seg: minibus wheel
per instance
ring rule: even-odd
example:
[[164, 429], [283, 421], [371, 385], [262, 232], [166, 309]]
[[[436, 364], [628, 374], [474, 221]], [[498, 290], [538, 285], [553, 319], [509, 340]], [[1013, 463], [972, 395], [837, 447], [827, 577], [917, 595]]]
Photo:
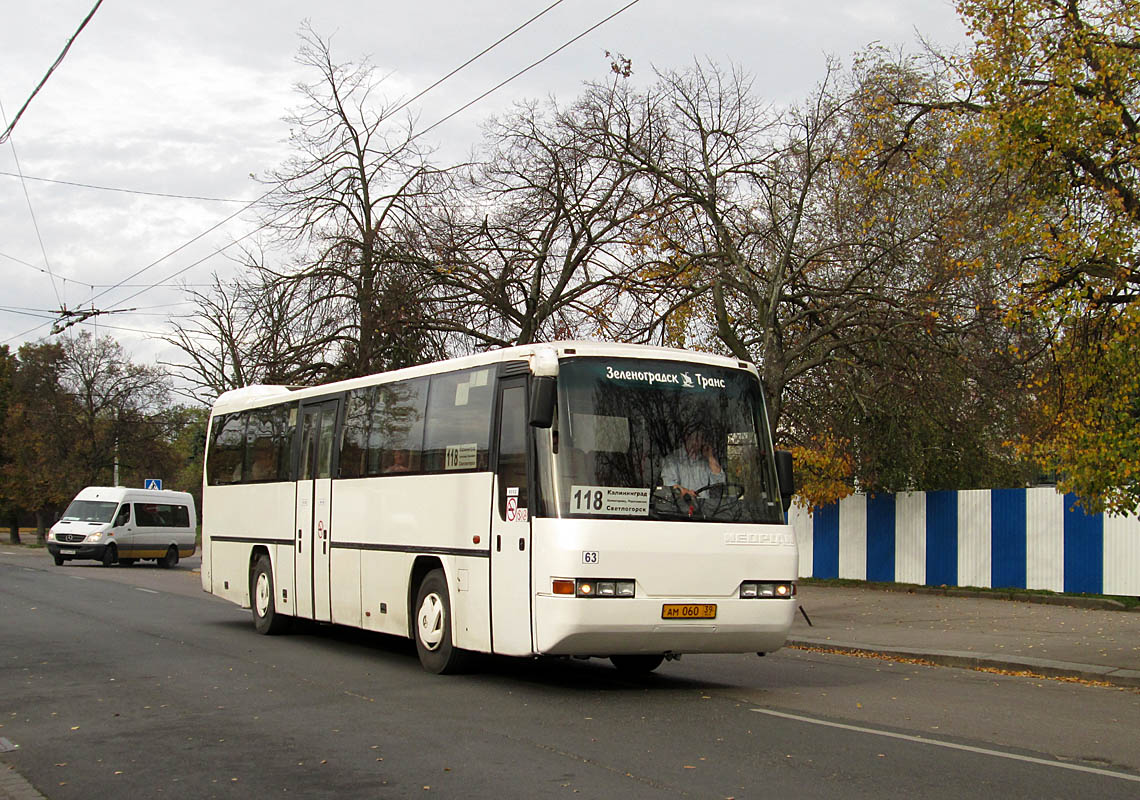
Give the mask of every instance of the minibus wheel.
[[261, 555], [256, 562], [250, 578], [250, 604], [257, 632], [268, 636], [285, 632], [289, 626], [290, 618], [286, 615], [276, 612], [274, 587], [271, 563], [268, 555]]
[[413, 610], [413, 626], [418, 656], [424, 669], [435, 674], [446, 674], [460, 671], [466, 663], [469, 653], [453, 646], [450, 600], [445, 575], [441, 569], [435, 569], [428, 573], [420, 584]]
[[66, 559], [59, 555], [53, 556], [54, 562], [56, 566], [61, 566], [65, 563]]
[[102, 558], [102, 565], [105, 567], [111, 567], [118, 561], [117, 552], [117, 548], [113, 543], [105, 548]]
[[179, 558], [179, 554], [177, 548], [173, 546], [170, 546], [163, 557], [158, 562], [159, 566], [166, 568], [171, 568], [177, 565]]

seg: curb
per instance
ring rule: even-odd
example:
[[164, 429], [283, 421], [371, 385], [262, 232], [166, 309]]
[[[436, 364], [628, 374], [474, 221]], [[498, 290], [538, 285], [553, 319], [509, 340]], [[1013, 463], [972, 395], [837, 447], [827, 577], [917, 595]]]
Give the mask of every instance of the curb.
[[797, 582], [807, 586], [825, 589], [830, 588], [863, 589], [888, 592], [982, 599], [986, 599], [1072, 607], [1076, 608], [1130, 612], [1140, 612], [1140, 606], [1127, 606], [1119, 601], [1108, 598], [1057, 594], [1037, 594], [1020, 591], [984, 590], [966, 587], [932, 586], [875, 582], [857, 582], [847, 585], [834, 585], [826, 579], [799, 578]]
[[1030, 658], [1015, 659], [1003, 656], [965, 651], [913, 650], [836, 642], [829, 640], [788, 638], [784, 646], [834, 651], [841, 654], [862, 655], [874, 657], [914, 659], [941, 666], [979, 670], [997, 670], [1009, 672], [1027, 672], [1046, 677], [1108, 683], [1121, 688], [1140, 689], [1140, 671], [1095, 665]]
[[0, 759], [0, 800], [46, 800], [45, 796], [37, 790], [18, 772], [14, 766]]

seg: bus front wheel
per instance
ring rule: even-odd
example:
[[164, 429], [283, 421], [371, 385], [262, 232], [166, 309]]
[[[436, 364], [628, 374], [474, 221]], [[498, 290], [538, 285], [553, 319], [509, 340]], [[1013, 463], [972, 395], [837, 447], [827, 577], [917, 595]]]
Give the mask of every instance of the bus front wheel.
[[269, 557], [262, 554], [255, 563], [250, 582], [250, 603], [257, 632], [264, 635], [272, 635], [285, 632], [289, 624], [289, 616], [276, 612], [272, 569]]
[[435, 569], [426, 575], [420, 585], [414, 606], [413, 625], [418, 656], [424, 669], [435, 674], [446, 674], [460, 671], [466, 662], [467, 652], [453, 646], [450, 601], [445, 575], [441, 569]]

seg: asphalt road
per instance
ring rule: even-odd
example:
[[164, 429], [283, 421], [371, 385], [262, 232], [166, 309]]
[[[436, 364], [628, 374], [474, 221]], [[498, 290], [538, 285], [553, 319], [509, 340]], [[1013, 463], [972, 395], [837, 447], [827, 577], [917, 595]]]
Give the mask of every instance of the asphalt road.
[[790, 650], [767, 656], [687, 656], [640, 682], [624, 680], [605, 662], [484, 659], [473, 674], [444, 677], [423, 673], [408, 641], [339, 628], [313, 625], [284, 637], [256, 636], [247, 611], [201, 593], [193, 559], [168, 572], [146, 565], [109, 569], [76, 561], [58, 569], [44, 553], [0, 548], [0, 735], [20, 748], [0, 756], [48, 798], [135, 797], [590, 797], [594, 798], [919, 797], [1140, 797], [1140, 692]]

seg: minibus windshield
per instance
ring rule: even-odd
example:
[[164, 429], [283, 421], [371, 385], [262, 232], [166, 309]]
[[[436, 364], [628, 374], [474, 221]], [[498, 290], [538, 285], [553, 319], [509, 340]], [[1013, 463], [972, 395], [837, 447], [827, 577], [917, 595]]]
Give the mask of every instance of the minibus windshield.
[[61, 519], [63, 521], [74, 521], [96, 523], [108, 523], [112, 521], [115, 511], [118, 506], [116, 502], [84, 500], [74, 500], [66, 509]]

